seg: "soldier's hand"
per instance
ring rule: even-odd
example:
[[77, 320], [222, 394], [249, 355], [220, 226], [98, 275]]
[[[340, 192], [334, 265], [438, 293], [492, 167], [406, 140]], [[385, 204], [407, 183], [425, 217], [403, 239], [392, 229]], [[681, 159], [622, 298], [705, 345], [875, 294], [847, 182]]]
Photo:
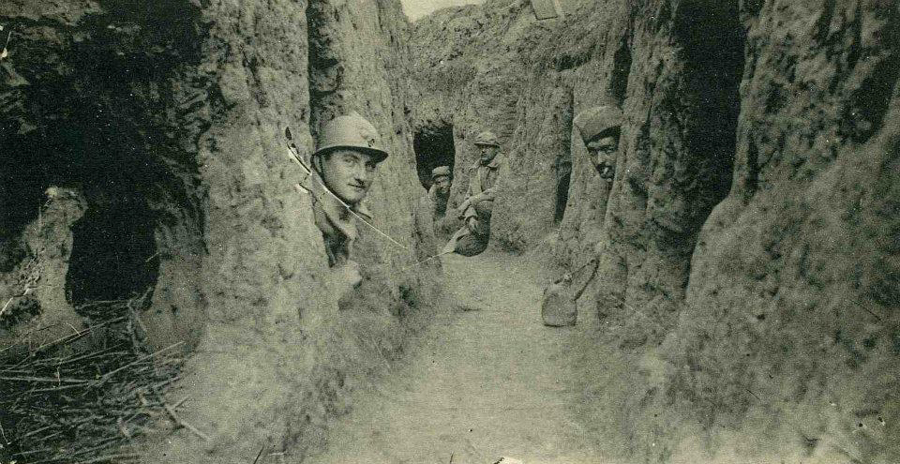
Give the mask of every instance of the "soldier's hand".
[[477, 218], [473, 216], [474, 217], [470, 217], [467, 221], [467, 225], [470, 231], [474, 233], [476, 230], [478, 226], [478, 222]]
[[465, 200], [462, 204], [460, 204], [457, 210], [460, 217], [462, 217], [470, 205], [470, 201], [469, 200]]

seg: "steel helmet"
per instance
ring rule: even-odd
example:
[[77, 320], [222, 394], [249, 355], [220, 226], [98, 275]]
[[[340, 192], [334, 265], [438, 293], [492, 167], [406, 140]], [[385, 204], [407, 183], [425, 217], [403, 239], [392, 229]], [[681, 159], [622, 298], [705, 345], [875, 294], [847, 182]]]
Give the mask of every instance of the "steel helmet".
[[583, 111], [574, 118], [573, 123], [579, 130], [584, 141], [588, 141], [610, 130], [621, 126], [623, 114], [620, 108], [614, 104], [610, 103], [590, 108]]
[[381, 147], [379, 134], [373, 125], [357, 113], [353, 112], [349, 114], [336, 117], [322, 127], [318, 136], [317, 149], [313, 156], [321, 155], [338, 148], [348, 148], [361, 151], [372, 156], [375, 162], [379, 163], [388, 157], [388, 153]]
[[444, 176], [449, 177], [451, 176], [451, 172], [449, 166], [439, 166], [432, 170], [431, 178], [434, 179], [438, 177]]
[[496, 135], [489, 131], [484, 131], [479, 134], [475, 139], [474, 144], [477, 146], [489, 146], [500, 147], [500, 145]]

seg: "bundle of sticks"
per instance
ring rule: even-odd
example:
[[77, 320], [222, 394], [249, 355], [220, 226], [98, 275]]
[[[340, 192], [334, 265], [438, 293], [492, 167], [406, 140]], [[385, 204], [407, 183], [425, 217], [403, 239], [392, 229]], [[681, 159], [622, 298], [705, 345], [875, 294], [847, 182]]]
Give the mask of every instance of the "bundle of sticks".
[[85, 328], [14, 359], [4, 359], [0, 364], [0, 442], [0, 456], [7, 455], [10, 460], [34, 464], [126, 462], [135, 461], [138, 456], [129, 450], [134, 438], [150, 431], [153, 425], [174, 423], [184, 428], [175, 411], [185, 400], [168, 404], [166, 396], [179, 374], [182, 361], [173, 346], [157, 352], [150, 352], [143, 340], [144, 331], [137, 310], [148, 296], [144, 296], [118, 302], [104, 302], [105, 309], [116, 309], [117, 316]]

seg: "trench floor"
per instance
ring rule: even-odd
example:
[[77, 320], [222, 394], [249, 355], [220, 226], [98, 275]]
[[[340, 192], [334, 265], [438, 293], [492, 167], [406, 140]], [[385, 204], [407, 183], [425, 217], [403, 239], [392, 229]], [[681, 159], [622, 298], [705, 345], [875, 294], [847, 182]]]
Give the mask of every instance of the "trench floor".
[[578, 407], [583, 397], [578, 386], [578, 373], [572, 350], [579, 346], [593, 318], [583, 317], [576, 328], [550, 328], [542, 325], [540, 317], [541, 292], [550, 278], [535, 259], [489, 252], [469, 259], [455, 255], [442, 257], [454, 308], [437, 316], [402, 364], [396, 367], [377, 387], [359, 392], [353, 411], [335, 423], [328, 436], [328, 449], [306, 461], [314, 463], [389, 463], [492, 464], [506, 456], [504, 463], [515, 463], [514, 458], [525, 464], [599, 463], [598, 452], [588, 430], [579, 421]]

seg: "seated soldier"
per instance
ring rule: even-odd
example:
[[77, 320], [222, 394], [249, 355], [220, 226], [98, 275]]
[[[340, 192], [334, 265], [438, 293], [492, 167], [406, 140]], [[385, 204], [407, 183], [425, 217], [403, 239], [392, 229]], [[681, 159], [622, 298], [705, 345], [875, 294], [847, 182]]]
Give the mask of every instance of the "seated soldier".
[[472, 256], [482, 253], [488, 245], [490, 232], [490, 223], [493, 205], [502, 168], [505, 164], [504, 158], [499, 154], [500, 146], [497, 138], [492, 132], [483, 132], [476, 137], [474, 144], [479, 148], [480, 155], [479, 160], [471, 169], [469, 183], [466, 198], [458, 209], [458, 213], [465, 221], [465, 226], [455, 233], [443, 251], [444, 253], [455, 252], [464, 256]]
[[371, 217], [363, 202], [372, 184], [377, 165], [388, 157], [388, 153], [381, 148], [377, 131], [369, 122], [354, 112], [349, 115], [337, 117], [324, 125], [319, 134], [316, 152], [312, 156], [312, 165], [316, 174], [312, 187], [315, 223], [322, 232], [329, 263], [333, 270], [333, 282], [338, 286], [337, 290], [340, 295], [361, 283], [358, 264], [352, 260], [352, 246], [358, 235], [354, 214], [368, 221]]
[[623, 117], [621, 109], [612, 103], [586, 109], [578, 114], [572, 122], [578, 128], [592, 161], [601, 178], [609, 182], [613, 181], [615, 174], [616, 155], [618, 151], [620, 129]]

